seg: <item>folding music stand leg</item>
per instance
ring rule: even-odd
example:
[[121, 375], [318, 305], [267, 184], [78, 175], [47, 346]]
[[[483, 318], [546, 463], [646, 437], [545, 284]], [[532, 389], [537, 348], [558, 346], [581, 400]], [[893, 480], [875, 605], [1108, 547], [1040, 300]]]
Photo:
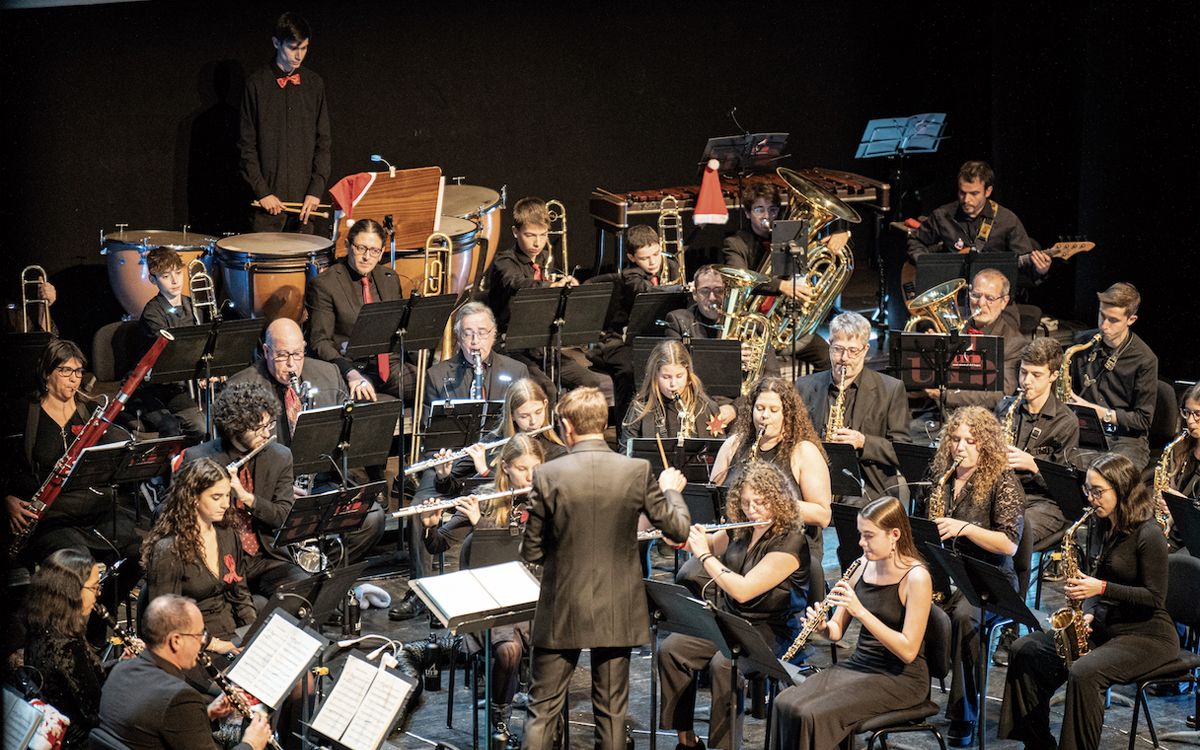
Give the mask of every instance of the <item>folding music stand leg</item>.
[[658, 658], [658, 614], [656, 610], [652, 615], [650, 623], [651, 631], [650, 690], [650, 736], [649, 740], [650, 750], [657, 750], [657, 734], [658, 682], [657, 678]]
[[485, 685], [484, 698], [485, 702], [484, 713], [484, 732], [486, 739], [487, 750], [491, 750], [492, 722], [492, 674], [491, 627], [482, 632], [484, 640], [484, 679]]

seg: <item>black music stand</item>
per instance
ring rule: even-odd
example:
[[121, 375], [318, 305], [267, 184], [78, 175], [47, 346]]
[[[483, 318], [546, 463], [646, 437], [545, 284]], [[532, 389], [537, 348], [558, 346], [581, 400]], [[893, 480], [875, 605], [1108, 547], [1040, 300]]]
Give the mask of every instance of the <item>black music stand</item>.
[[303, 411], [298, 417], [291, 444], [295, 475], [317, 473], [330, 468], [340, 472], [344, 487], [347, 481], [348, 468], [386, 464], [390, 452], [392, 439], [402, 407], [402, 400], [397, 400], [357, 403], [348, 400], [341, 405]]
[[[681, 446], [677, 438], [662, 438], [662, 445], [671, 467], [681, 470], [689, 482], [707, 482], [711, 471], [711, 463], [710, 459], [714, 459], [724, 440], [713, 438], [685, 438]], [[650, 461], [653, 473], [657, 474], [664, 470], [657, 438], [634, 438], [629, 441], [627, 448], [628, 455]]]
[[515, 525], [498, 528], [475, 528], [471, 533], [471, 547], [469, 563], [466, 567], [470, 569], [512, 562], [520, 562], [520, 543], [522, 538], [520, 528]]
[[1078, 519], [1085, 511], [1082, 489], [1085, 472], [1071, 466], [1062, 465], [1039, 459], [1034, 460], [1046, 485], [1049, 496], [1059, 507], [1066, 519]]
[[[1013, 588], [1012, 583], [1002, 570], [996, 566], [938, 545], [925, 544], [933, 561], [945, 571], [963, 593], [969, 603], [980, 610], [979, 631], [980, 646], [977, 683], [979, 687], [978, 704], [978, 749], [984, 750], [986, 730], [986, 688], [989, 663], [988, 645], [993, 628], [1001, 624], [1004, 618], [1029, 627], [1031, 631], [1042, 631], [1039, 620], [1025, 604], [1023, 599]], [[1001, 619], [987, 626], [988, 612], [999, 615]]]
[[740, 135], [709, 138], [705, 146], [699, 165], [701, 171], [710, 159], [717, 159], [719, 163], [718, 170], [719, 174], [735, 174], [741, 176], [772, 169], [777, 161], [783, 158], [783, 150], [790, 134], [777, 132], [776, 133], [745, 133]]
[[687, 292], [673, 288], [666, 290], [657, 290], [640, 293], [635, 296], [624, 335], [627, 341], [631, 341], [636, 337], [662, 337], [666, 326], [665, 319], [671, 311], [687, 308], [691, 297]]
[[[841, 569], [845, 570], [852, 561], [861, 555], [861, 550], [856, 543], [859, 537], [857, 525], [857, 520], [860, 508], [846, 503], [838, 502], [831, 502], [832, 524], [838, 536], [838, 562]], [[843, 550], [847, 551], [845, 555], [841, 554]]]
[[0, 346], [5, 355], [6, 365], [0, 373], [0, 392], [11, 394], [17, 396], [37, 390], [40, 385], [38, 366], [43, 352], [52, 339], [52, 334], [43, 331], [24, 333], [5, 333], [0, 336]]
[[426, 453], [431, 453], [444, 448], [457, 449], [479, 442], [482, 436], [496, 428], [502, 411], [503, 402], [466, 399], [450, 399], [442, 401], [435, 401], [430, 405], [428, 421], [422, 434], [422, 443]]
[[892, 368], [899, 371], [906, 390], [940, 388], [939, 408], [944, 420], [946, 413], [946, 390], [1000, 391], [1003, 387], [1004, 340], [998, 336], [902, 332], [898, 338], [893, 338], [890, 355]]
[[1016, 290], [1019, 276], [1017, 255], [1005, 253], [980, 253], [973, 250], [965, 253], [951, 252], [941, 252], [925, 253], [916, 258], [916, 276], [914, 284], [918, 293], [931, 289], [939, 284], [956, 279], [964, 279], [970, 287], [975, 274], [986, 268], [997, 270], [1004, 275], [1009, 282], [1011, 289]]
[[[131, 440], [125, 442], [94, 445], [83, 450], [64, 483], [62, 491], [87, 490], [93, 487], [108, 486], [113, 496], [112, 516], [114, 532], [117, 524], [117, 490], [122, 485], [140, 483], [169, 473], [172, 459], [186, 449], [186, 439], [180, 436], [141, 441]], [[140, 504], [135, 504], [140, 519]]]
[[831, 484], [831, 493], [836, 496], [856, 496], [865, 497], [866, 493], [857, 451], [851, 444], [823, 442], [823, 446], [826, 452]]
[[[914, 544], [918, 550], [924, 549], [929, 545], [944, 547], [944, 543], [941, 539], [936, 523], [928, 518], [910, 515], [909, 520], [914, 539]], [[951, 580], [945, 570], [939, 566], [931, 564], [927, 566], [930, 571], [934, 592], [941, 592], [947, 600], [952, 593]]]
[[269, 618], [274, 611], [283, 611], [295, 617], [302, 627], [312, 627], [317, 629], [331, 618], [345, 600], [348, 593], [368, 566], [366, 561], [347, 566], [327, 569], [302, 580], [290, 581], [280, 585], [260, 611], [254, 622], [241, 639], [247, 643]]
[[1169, 492], [1163, 492], [1164, 496], [1174, 527], [1178, 530], [1186, 548], [1193, 557], [1200, 558], [1200, 510], [1197, 506], [1198, 499], [1185, 497]]
[[902, 477], [909, 487], [910, 491], [910, 514], [915, 507], [917, 493], [912, 492], [913, 484], [921, 481], [928, 475], [928, 469], [937, 451], [933, 446], [900, 442], [892, 442]]
[[[291, 510], [277, 530], [272, 543], [276, 549], [313, 539], [317, 540], [323, 565], [327, 558], [327, 545], [329, 534], [344, 534], [359, 529], [376, 501], [383, 497], [386, 506], [386, 482], [382, 480], [357, 487], [346, 487], [312, 495], [296, 497]], [[346, 561], [343, 553], [341, 560], [343, 568]]]
[[572, 287], [522, 288], [512, 299], [509, 327], [505, 335], [505, 350], [545, 348], [550, 357], [550, 377], [561, 392], [561, 350], [563, 346], [587, 345], [600, 339], [615, 286], [611, 281]]
[[715, 523], [722, 517], [724, 488], [718, 485], [704, 483], [700, 484], [689, 483], [681, 493], [689, 511], [692, 524], [702, 524]]
[[1108, 430], [1092, 408], [1085, 406], [1073, 404], [1067, 404], [1067, 408], [1071, 410], [1076, 417], [1079, 427], [1079, 439], [1078, 444], [1080, 449], [1104, 452], [1109, 451]]
[[[692, 357], [693, 370], [704, 385], [706, 392], [711, 396], [722, 396], [735, 399], [741, 395], [741, 342], [718, 339], [708, 339], [689, 337], [683, 340]], [[640, 384], [645, 376], [645, 366], [653, 348], [662, 342], [671, 339], [637, 336], [633, 341], [634, 382]]]

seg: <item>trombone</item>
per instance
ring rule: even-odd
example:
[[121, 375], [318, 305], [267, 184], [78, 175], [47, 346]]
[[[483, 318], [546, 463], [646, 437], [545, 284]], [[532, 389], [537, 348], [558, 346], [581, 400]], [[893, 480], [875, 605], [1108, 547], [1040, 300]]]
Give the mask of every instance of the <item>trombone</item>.
[[[41, 330], [49, 332], [51, 328], [49, 310], [49, 301], [42, 294], [42, 285], [47, 283], [47, 274], [44, 268], [39, 265], [31, 265], [24, 268], [21, 273], [21, 293], [22, 333], [30, 333], [30, 318], [29, 309], [31, 305], [39, 307], [35, 317], [36, 325], [40, 326]], [[29, 293], [32, 285], [33, 293]]]
[[[674, 197], [669, 195], [663, 197], [660, 203], [660, 210], [657, 223], [657, 227], [665, 265], [662, 285], [667, 286], [673, 285], [686, 286], [688, 282], [685, 253], [682, 216], [678, 208], [678, 200]], [[678, 276], [670, 275], [669, 259], [675, 259], [677, 266]]]
[[[549, 215], [550, 225], [548, 232], [550, 239], [550, 255], [547, 266], [558, 266], [561, 270], [552, 278], [547, 279], [553, 281], [569, 274], [568, 240], [567, 235], [567, 213], [564, 205], [560, 200], [553, 199], [546, 202], [546, 207]], [[555, 256], [555, 238], [558, 238], [558, 253], [560, 258], [556, 263]]]
[[[450, 236], [440, 232], [433, 232], [427, 239], [424, 250], [424, 264], [421, 296], [435, 296], [451, 292], [452, 284], [452, 264], [453, 242]], [[416, 463], [421, 453], [421, 424], [425, 416], [422, 394], [424, 393], [431, 353], [429, 349], [423, 349], [417, 354], [415, 392], [417, 396], [414, 404], [411, 433], [412, 439], [409, 455], [409, 464]], [[442, 349], [446, 349], [446, 342], [444, 337]]]
[[193, 305], [193, 316], [197, 325], [217, 319], [217, 308], [213, 280], [206, 267], [199, 257], [189, 262], [187, 269], [189, 280], [189, 284]]

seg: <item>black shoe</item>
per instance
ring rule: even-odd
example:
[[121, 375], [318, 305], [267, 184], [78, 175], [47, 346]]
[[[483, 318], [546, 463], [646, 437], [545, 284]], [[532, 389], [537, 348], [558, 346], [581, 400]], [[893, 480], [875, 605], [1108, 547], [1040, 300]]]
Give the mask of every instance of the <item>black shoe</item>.
[[992, 662], [995, 666], [1007, 667], [1009, 663], [1009, 650], [1011, 646], [1018, 638], [1018, 630], [1016, 626], [1010, 623], [1002, 627], [1001, 635], [995, 652], [993, 653]]
[[705, 750], [705, 745], [702, 739], [698, 739], [697, 744], [689, 746], [682, 743], [677, 743], [676, 750]]
[[396, 607], [389, 609], [388, 616], [390, 620], [396, 621], [400, 621], [412, 619], [424, 614], [427, 610], [417, 597], [410, 591]]
[[972, 721], [952, 721], [948, 730], [946, 739], [949, 745], [953, 747], [970, 747], [973, 743], [976, 724]]
[[1044, 564], [1042, 572], [1042, 580], [1045, 582], [1058, 582], [1064, 580], [1062, 572], [1062, 561], [1059, 559], [1052, 558]]
[[1186, 725], [1191, 729], [1197, 729], [1197, 719], [1196, 715], [1188, 715], [1185, 721]]

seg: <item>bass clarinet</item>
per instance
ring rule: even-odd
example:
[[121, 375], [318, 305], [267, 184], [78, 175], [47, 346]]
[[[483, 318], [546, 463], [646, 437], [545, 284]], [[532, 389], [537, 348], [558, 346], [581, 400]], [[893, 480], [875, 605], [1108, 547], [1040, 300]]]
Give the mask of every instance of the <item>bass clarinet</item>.
[[[785, 662], [790, 660], [793, 656], [805, 646], [808, 640], [819, 625], [825, 621], [832, 607], [828, 594], [817, 607], [812, 616], [804, 620], [801, 630], [797, 637], [789, 647], [781, 658]], [[852, 562], [847, 568], [839, 582], [847, 582], [851, 579], [863, 562], [864, 558], [860, 557]]]
[[16, 558], [29, 540], [41, 519], [60, 495], [64, 484], [74, 468], [83, 450], [98, 443], [111, 423], [123, 409], [131, 395], [149, 374], [157, 360], [169, 343], [175, 339], [166, 330], [159, 330], [157, 339], [139, 361], [116, 395], [102, 410], [98, 407], [65, 453], [56, 463], [49, 475], [29, 502], [29, 507], [36, 515], [23, 529], [16, 531], [9, 549], [10, 560]]

